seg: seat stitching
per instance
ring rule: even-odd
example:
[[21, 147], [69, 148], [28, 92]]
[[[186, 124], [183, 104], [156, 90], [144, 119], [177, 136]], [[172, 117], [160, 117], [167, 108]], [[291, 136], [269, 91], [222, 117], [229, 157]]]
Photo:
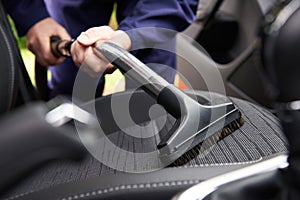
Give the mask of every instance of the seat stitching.
[[152, 183], [146, 183], [122, 185], [95, 190], [88, 192], [78, 194], [62, 198], [61, 200], [73, 200], [82, 199], [87, 197], [96, 196], [107, 194], [112, 192], [129, 190], [146, 189], [158, 188], [163, 187], [172, 187], [186, 185], [191, 185], [196, 184], [200, 182], [200, 180], [184, 180], [180, 181], [171, 181]]
[[[223, 163], [205, 164], [189, 166], [185, 166], [173, 167], [174, 170], [182, 168], [192, 168], [209, 167], [227, 166], [241, 165], [252, 164], [259, 162], [264, 158], [260, 157], [259, 159], [252, 161], [239, 162], [229, 163]], [[10, 197], [9, 197], [3, 200], [14, 200], [29, 194], [40, 191], [41, 190], [36, 190], [38, 191], [31, 191], [23, 193]], [[173, 168], [168, 168], [171, 169]], [[65, 199], [68, 200], [70, 199]]]

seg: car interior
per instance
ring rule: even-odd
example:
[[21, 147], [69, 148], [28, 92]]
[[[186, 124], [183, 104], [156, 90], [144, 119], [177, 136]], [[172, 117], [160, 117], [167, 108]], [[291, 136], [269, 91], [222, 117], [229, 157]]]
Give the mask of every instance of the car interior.
[[[8, 200], [59, 199], [63, 200], [86, 199], [223, 199], [222, 195], [214, 197], [213, 193], [227, 184], [259, 174], [265, 177], [288, 166], [289, 144], [279, 118], [275, 112], [274, 101], [265, 90], [265, 78], [262, 68], [263, 62], [260, 30], [270, 12], [276, 9], [276, 14], [294, 4], [295, 8], [289, 11], [293, 13], [299, 10], [300, 6], [297, 0], [286, 1], [268, 0], [210, 0], [203, 7], [200, 2], [196, 21], [186, 30], [177, 36], [178, 72], [190, 90], [181, 91], [166, 83], [147, 69], [145, 73], [166, 87], [158, 89], [149, 83], [143, 90], [127, 91], [101, 97], [86, 102], [71, 100], [66, 97], [59, 97], [48, 101], [42, 100], [30, 80], [2, 5], [0, 5], [1, 21], [0, 30], [1, 65], [0, 94], [0, 199]], [[194, 130], [204, 138], [187, 143], [198, 147], [197, 151], [176, 154], [181, 143], [173, 146], [177, 139], [182, 139]], [[128, 64], [133, 67], [142, 65], [133, 57], [130, 62], [117, 53], [119, 49], [107, 44], [102, 50], [113, 56], [112, 63], [121, 68]], [[162, 149], [171, 158], [147, 158], [131, 152], [148, 152], [158, 148]], [[129, 117], [133, 120], [121, 126], [116, 120], [116, 114]], [[166, 111], [160, 111], [151, 116], [150, 110], [159, 103]], [[96, 123], [101, 123], [101, 131], [104, 135], [96, 139], [91, 133], [99, 131]], [[101, 148], [103, 153], [99, 159], [92, 150]], [[226, 129], [228, 131], [215, 133], [214, 127]], [[206, 124], [205, 114], [209, 120], [216, 119], [214, 123]], [[145, 138], [137, 138], [134, 134], [141, 135], [145, 134]], [[179, 102], [170, 100], [173, 94]], [[93, 149], [85, 148], [92, 142]], [[230, 122], [239, 123], [235, 126], [230, 126]], [[183, 145], [183, 151], [191, 150]], [[186, 115], [180, 114], [180, 107]], [[214, 71], [219, 71], [216, 79]], [[118, 110], [112, 109], [113, 104]], [[138, 75], [133, 74], [133, 79]]]

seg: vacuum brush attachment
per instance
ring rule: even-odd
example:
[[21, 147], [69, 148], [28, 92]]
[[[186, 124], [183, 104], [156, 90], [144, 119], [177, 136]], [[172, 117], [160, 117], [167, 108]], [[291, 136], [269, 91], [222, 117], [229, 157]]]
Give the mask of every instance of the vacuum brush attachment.
[[[110, 62], [121, 70], [127, 76], [140, 84], [144, 91], [151, 95], [167, 112], [177, 119], [174, 127], [165, 135], [160, 137], [160, 141], [157, 147], [159, 151], [161, 161], [167, 163], [172, 163], [188, 151], [192, 150], [207, 139], [208, 139], [212, 142], [216, 141], [215, 134], [218, 133], [224, 129], [226, 133], [225, 136], [237, 129], [242, 124], [241, 115], [238, 109], [234, 106], [232, 102], [228, 102], [223, 104], [207, 106], [199, 104], [195, 99], [189, 96], [165, 80], [128, 52], [113, 43], [105, 42], [95, 47]], [[237, 125], [231, 126], [232, 123]]]

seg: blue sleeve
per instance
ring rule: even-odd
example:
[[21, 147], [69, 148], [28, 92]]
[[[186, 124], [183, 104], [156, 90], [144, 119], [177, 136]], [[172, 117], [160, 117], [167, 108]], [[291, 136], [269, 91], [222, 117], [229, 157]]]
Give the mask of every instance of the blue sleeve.
[[25, 35], [32, 25], [33, 25], [39, 21], [49, 16], [43, 0], [2, 0], [4, 6], [9, 15], [11, 16], [15, 23], [19, 36], [21, 36]]
[[[194, 21], [198, 4], [198, 0], [138, 0], [134, 6], [129, 7], [130, 3], [123, 6], [125, 8], [120, 8], [122, 13], [118, 15], [127, 16], [122, 20], [121, 20], [119, 25], [119, 29], [126, 31], [132, 40], [134, 48], [137, 44], [139, 46], [143, 43], [149, 44], [149, 41], [158, 43], [165, 39], [165, 33], [160, 31], [156, 31], [154, 27], [164, 28], [176, 32], [182, 31], [190, 25]], [[146, 29], [138, 29], [146, 27]], [[129, 14], [124, 14], [125, 11]], [[118, 4], [119, 7], [119, 1]]]

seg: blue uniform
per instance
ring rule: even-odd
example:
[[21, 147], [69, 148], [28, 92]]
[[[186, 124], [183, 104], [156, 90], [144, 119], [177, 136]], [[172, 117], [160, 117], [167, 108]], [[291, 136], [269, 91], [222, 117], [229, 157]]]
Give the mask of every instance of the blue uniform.
[[[119, 29], [127, 32], [131, 38], [133, 47], [143, 48], [140, 44], [135, 46], [136, 41], [141, 41], [145, 38], [150, 38], [150, 41], [160, 43], [163, 39], [163, 34], [152, 32], [149, 33], [141, 31], [140, 33], [129, 32], [133, 29], [144, 27], [160, 27], [178, 31], [182, 31], [193, 21], [197, 6], [197, 0], [166, 0], [162, 1], [154, 0], [116, 0], [118, 1], [108, 0], [66, 0], [62, 1], [56, 0], [44, 0], [52, 17], [66, 28], [74, 39], [83, 31], [91, 27], [104, 25], [108, 24], [115, 1], [118, 6], [117, 13], [117, 19], [119, 23]], [[19, 35], [21, 36], [25, 35], [31, 26], [42, 19], [49, 16], [42, 0], [10, 0], [8, 1], [3, 1], [4, 6], [15, 22]], [[49, 87], [53, 90], [53, 94], [72, 94], [73, 85], [78, 69], [74, 64], [71, 59], [66, 59], [66, 61], [58, 66], [50, 67], [52, 74], [52, 79]], [[169, 52], [161, 50], [149, 49], [140, 50], [133, 52], [137, 57], [145, 63], [159, 63], [176, 69], [176, 60], [175, 55]], [[159, 65], [152, 65], [152, 68], [170, 82], [173, 82], [174, 77], [174, 73]], [[170, 44], [172, 50], [174, 43]]]
[[2, 1], [4, 7], [8, 13], [13, 19], [15, 23], [18, 33], [20, 36], [24, 36], [30, 28], [33, 25], [37, 22], [49, 16], [44, 3], [43, 0], [2, 0]]
[[[158, 27], [165, 28], [177, 31], [183, 31], [189, 24], [193, 22], [197, 7], [198, 1], [196, 0], [108, 0], [44, 0], [50, 15], [58, 22], [64, 26], [74, 39], [82, 32], [91, 27], [108, 25], [115, 1], [117, 4], [117, 18], [119, 25], [118, 29], [127, 31], [132, 41], [134, 47], [137, 37], [146, 37], [142, 34], [138, 34], [128, 31], [136, 28], [147, 27]], [[71, 59], [66, 59], [60, 66], [50, 67], [52, 74], [52, 79], [50, 83], [50, 87], [54, 94], [71, 94], [73, 85], [78, 69], [74, 64]], [[174, 54], [163, 50], [153, 49], [136, 50], [135, 54], [143, 63], [159, 63], [176, 69], [176, 58]], [[164, 67], [159, 66], [152, 68], [170, 82], [174, 81], [174, 72], [170, 72]], [[159, 43], [159, 34], [152, 33], [147, 34]]]

